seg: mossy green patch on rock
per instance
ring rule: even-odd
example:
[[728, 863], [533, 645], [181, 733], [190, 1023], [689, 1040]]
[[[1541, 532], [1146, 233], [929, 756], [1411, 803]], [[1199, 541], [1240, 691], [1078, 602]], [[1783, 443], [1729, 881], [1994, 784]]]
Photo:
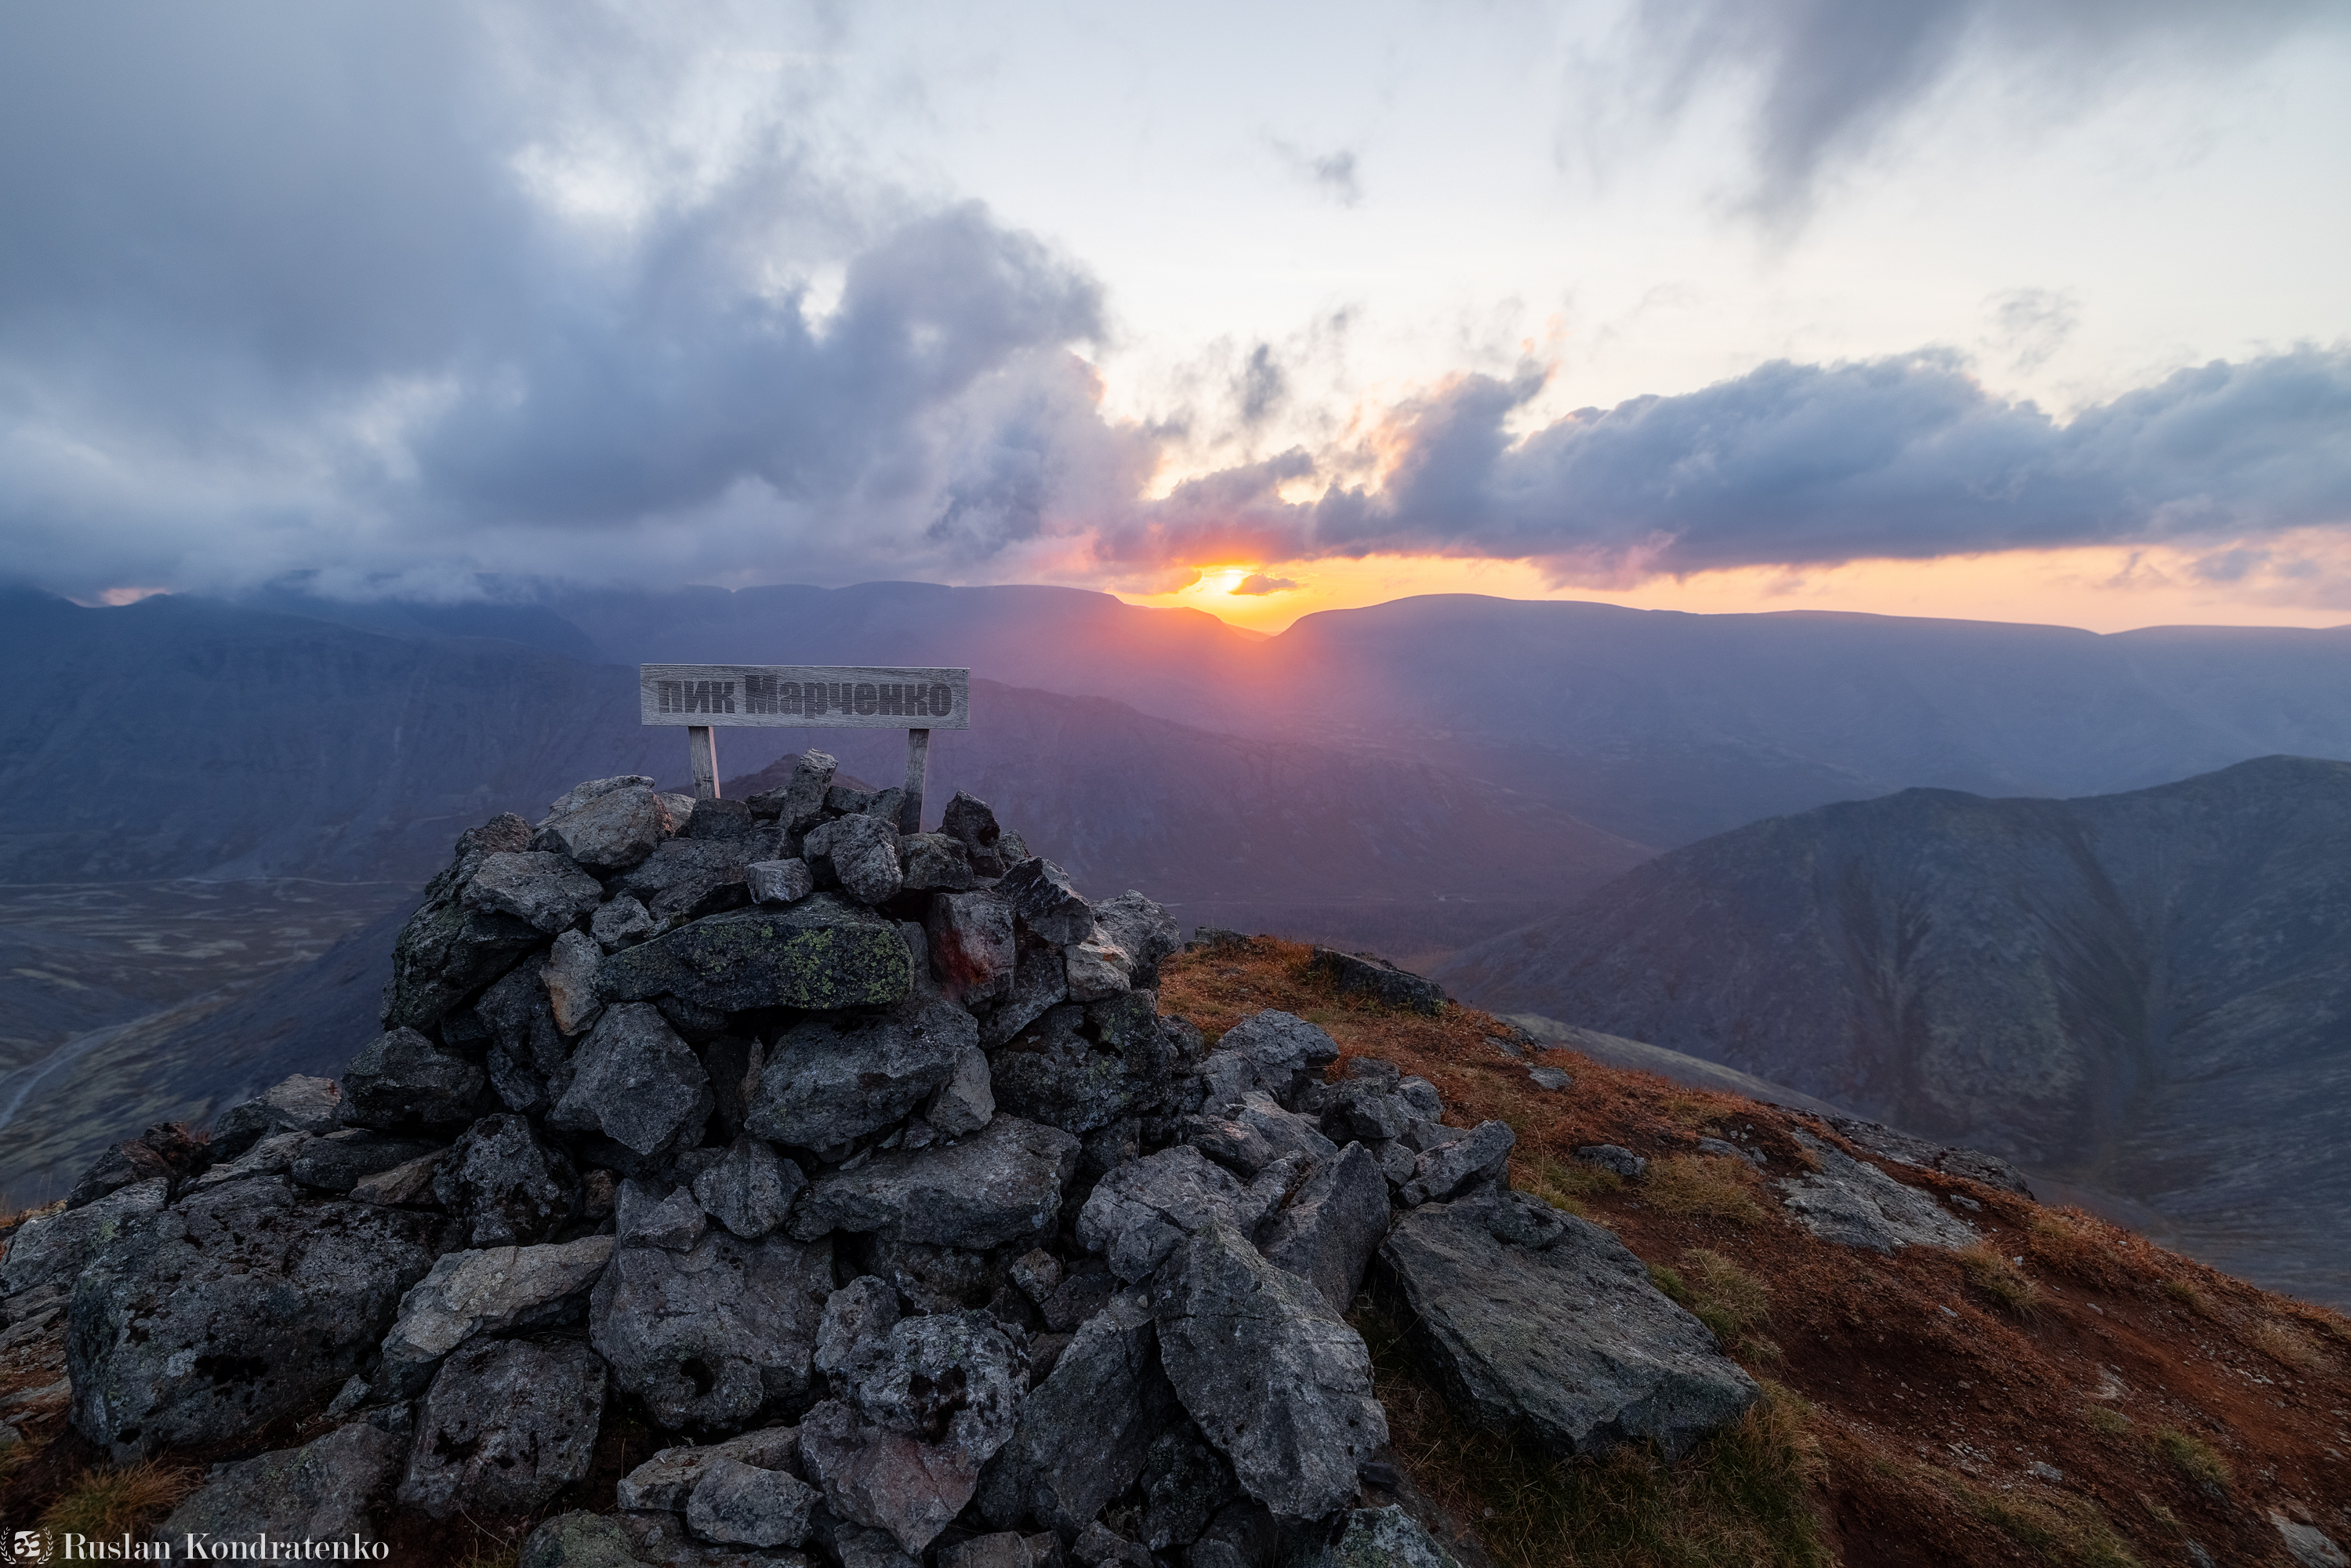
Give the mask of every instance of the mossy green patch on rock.
[[634, 1001], [670, 994], [724, 1012], [774, 1006], [820, 1009], [892, 1005], [905, 996], [913, 984], [912, 961], [905, 941], [889, 919], [830, 894], [819, 894], [788, 908], [739, 910], [709, 916], [607, 957], [598, 974], [598, 993], [611, 1001]]

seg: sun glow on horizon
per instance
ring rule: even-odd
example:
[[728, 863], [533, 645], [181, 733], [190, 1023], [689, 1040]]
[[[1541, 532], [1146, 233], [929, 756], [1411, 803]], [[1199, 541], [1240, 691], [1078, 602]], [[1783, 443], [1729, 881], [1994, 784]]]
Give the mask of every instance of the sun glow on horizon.
[[1577, 601], [1707, 614], [1813, 611], [2066, 625], [2105, 633], [2158, 625], [2198, 624], [2324, 628], [2351, 623], [2351, 546], [2318, 529], [2271, 543], [2264, 559], [2244, 564], [2208, 549], [2104, 547], [2016, 551], [1923, 561], [1868, 559], [1822, 567], [1757, 566], [1656, 578], [1628, 587], [1557, 581], [1536, 561], [1434, 556], [1374, 555], [1364, 559], [1217, 563], [1201, 567], [1194, 582], [1155, 594], [1113, 591], [1123, 601], [1143, 607], [1195, 609], [1249, 631], [1277, 635], [1305, 615], [1428, 594], [1466, 593], [1520, 600]]

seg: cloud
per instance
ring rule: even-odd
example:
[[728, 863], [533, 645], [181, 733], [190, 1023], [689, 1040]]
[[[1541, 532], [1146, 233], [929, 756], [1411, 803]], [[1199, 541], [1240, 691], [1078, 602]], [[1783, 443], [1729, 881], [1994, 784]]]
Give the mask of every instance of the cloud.
[[1987, 301], [1993, 341], [2010, 356], [2011, 369], [2023, 374], [2038, 369], [2053, 356], [2079, 324], [2081, 302], [2072, 290], [2018, 288], [1999, 293]]
[[2351, 347], [2304, 347], [2284, 354], [2188, 369], [2060, 422], [2033, 404], [1988, 392], [1957, 354], [1942, 350], [1828, 367], [1778, 361], [1697, 392], [1582, 410], [1520, 438], [1507, 425], [1545, 383], [1532, 366], [1510, 380], [1471, 375], [1392, 411], [1372, 444], [1385, 470], [1377, 485], [1330, 486], [1315, 502], [1283, 503], [1279, 492], [1322, 470], [1302, 452], [1278, 464], [1227, 470], [1181, 486], [1100, 541], [1109, 557], [1287, 559], [1426, 552], [1532, 559], [1593, 583], [1737, 566], [1934, 557], [2099, 543], [2238, 539], [2301, 528], [2351, 523]]
[[1270, 145], [1293, 173], [1304, 180], [1324, 196], [1348, 208], [1359, 205], [1364, 196], [1359, 177], [1358, 156], [1353, 150], [1343, 147], [1326, 153], [1314, 154], [1281, 139], [1269, 137]]
[[1301, 585], [1298, 581], [1288, 578], [1270, 577], [1262, 573], [1250, 573], [1226, 591], [1231, 595], [1259, 596], [1297, 590]]
[[1643, 0], [1634, 16], [1637, 66], [1624, 73], [1668, 120], [1682, 116], [1699, 97], [1720, 89], [1745, 94], [1751, 211], [1783, 225], [1802, 219], [1826, 171], [1866, 155], [1886, 132], [1971, 65], [1996, 71], [2009, 89], [2029, 93], [2051, 113], [2079, 113], [2110, 87], [2159, 64], [2205, 71], [2234, 65], [2265, 52], [2304, 25], [2330, 15], [2325, 0], [2247, 0], [2223, 7], [2188, 0]]

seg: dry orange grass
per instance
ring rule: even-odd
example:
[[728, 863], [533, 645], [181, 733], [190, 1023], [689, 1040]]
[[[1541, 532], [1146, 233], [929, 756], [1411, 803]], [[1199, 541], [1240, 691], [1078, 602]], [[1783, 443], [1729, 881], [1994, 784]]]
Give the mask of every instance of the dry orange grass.
[[97, 1541], [108, 1541], [141, 1531], [162, 1520], [173, 1507], [197, 1488], [198, 1472], [147, 1459], [126, 1467], [89, 1471], [42, 1512], [38, 1523], [54, 1542], [69, 1533]]

